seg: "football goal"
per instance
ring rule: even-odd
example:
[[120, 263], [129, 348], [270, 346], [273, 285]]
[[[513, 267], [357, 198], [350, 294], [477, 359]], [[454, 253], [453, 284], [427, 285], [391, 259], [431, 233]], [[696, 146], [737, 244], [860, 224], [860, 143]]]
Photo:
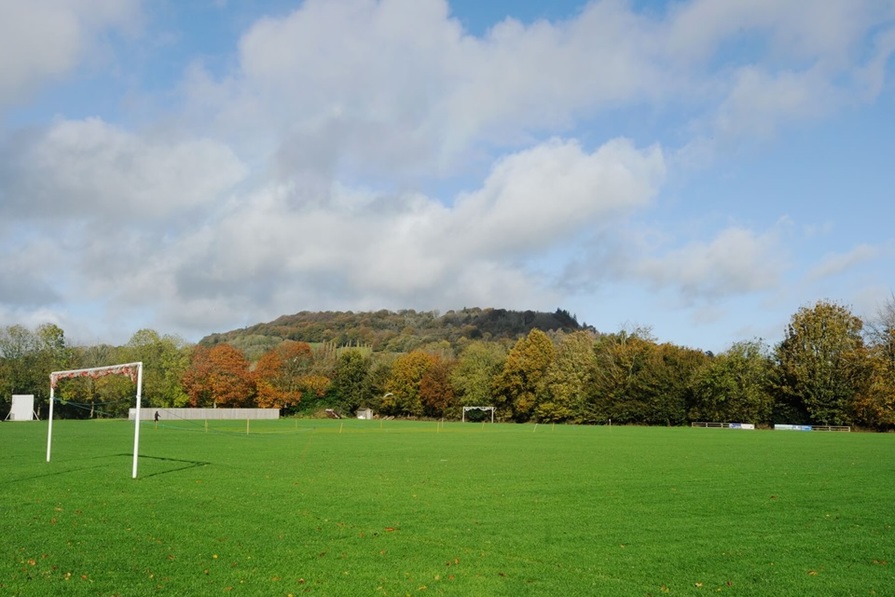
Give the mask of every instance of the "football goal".
[[494, 420], [496, 407], [492, 406], [463, 406], [462, 409], [461, 421], [465, 423], [467, 411], [474, 410], [482, 411], [482, 412], [490, 410], [491, 423], [494, 423]]
[[137, 478], [139, 443], [142, 376], [142, 362], [131, 363], [99, 367], [51, 372], [50, 377], [49, 421], [46, 460], [50, 463], [51, 457], [54, 399], [55, 390], [59, 381], [63, 379], [83, 377], [99, 378], [109, 375], [127, 375], [136, 385], [136, 392], [135, 405], [136, 411], [133, 455], [132, 478]]

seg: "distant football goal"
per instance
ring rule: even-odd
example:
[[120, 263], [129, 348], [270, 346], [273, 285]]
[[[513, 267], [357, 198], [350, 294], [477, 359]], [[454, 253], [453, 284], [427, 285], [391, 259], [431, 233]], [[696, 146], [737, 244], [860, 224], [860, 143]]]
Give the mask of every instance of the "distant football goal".
[[49, 423], [48, 430], [46, 460], [50, 463], [51, 457], [54, 403], [54, 394], [59, 381], [63, 379], [84, 377], [99, 378], [109, 375], [127, 375], [136, 385], [135, 407], [136, 411], [133, 455], [132, 478], [137, 478], [139, 443], [142, 376], [142, 362], [131, 363], [98, 367], [51, 372], [50, 377]]
[[467, 411], [480, 411], [484, 414], [486, 411], [490, 411], [490, 422], [494, 424], [495, 413], [496, 407], [492, 406], [463, 406], [462, 411], [461, 419], [464, 423], [466, 420], [466, 415]]

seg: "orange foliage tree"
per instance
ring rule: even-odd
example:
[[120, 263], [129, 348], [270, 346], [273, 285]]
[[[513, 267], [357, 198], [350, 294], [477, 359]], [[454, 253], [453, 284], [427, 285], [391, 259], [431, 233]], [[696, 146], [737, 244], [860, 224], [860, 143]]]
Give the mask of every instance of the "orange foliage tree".
[[189, 397], [189, 404], [194, 407], [212, 406], [237, 407], [248, 407], [254, 404], [256, 388], [253, 376], [249, 370], [249, 365], [243, 353], [231, 345], [225, 343], [217, 345], [210, 349], [199, 344], [195, 347], [191, 356], [189, 368], [185, 372], [182, 379], [183, 387]]
[[311, 380], [307, 374], [313, 359], [311, 347], [306, 342], [287, 341], [263, 354], [257, 363], [254, 371], [257, 388], [257, 402], [260, 407], [271, 408], [281, 408], [298, 404], [304, 391], [310, 388], [316, 392], [320, 382], [316, 379]]

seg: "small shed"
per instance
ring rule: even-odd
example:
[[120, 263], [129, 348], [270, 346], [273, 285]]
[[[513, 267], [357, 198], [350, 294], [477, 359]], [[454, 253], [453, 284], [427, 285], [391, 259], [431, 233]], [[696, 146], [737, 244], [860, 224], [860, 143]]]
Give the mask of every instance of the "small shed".
[[356, 411], [356, 415], [357, 419], [369, 420], [373, 420], [373, 413], [372, 409], [368, 408], [361, 408]]
[[12, 395], [12, 401], [11, 408], [4, 420], [17, 421], [26, 421], [39, 420], [39, 416], [34, 409], [34, 395]]

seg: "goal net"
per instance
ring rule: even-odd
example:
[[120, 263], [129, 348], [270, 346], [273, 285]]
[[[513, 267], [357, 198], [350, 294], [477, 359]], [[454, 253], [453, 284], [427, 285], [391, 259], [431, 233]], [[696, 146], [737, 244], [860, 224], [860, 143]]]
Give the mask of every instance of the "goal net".
[[65, 379], [82, 377], [99, 378], [109, 375], [127, 375], [136, 385], [135, 406], [136, 410], [133, 457], [132, 478], [137, 478], [138, 462], [142, 379], [142, 362], [131, 363], [89, 368], [51, 372], [50, 377], [49, 421], [46, 460], [50, 463], [51, 455], [54, 405], [55, 400], [54, 396], [56, 388], [60, 380]]
[[494, 424], [494, 420], [496, 407], [492, 406], [464, 406], [462, 414], [461, 419], [464, 423], [466, 420], [466, 413], [469, 411], [480, 411], [484, 414], [486, 411], [490, 411], [490, 422]]

